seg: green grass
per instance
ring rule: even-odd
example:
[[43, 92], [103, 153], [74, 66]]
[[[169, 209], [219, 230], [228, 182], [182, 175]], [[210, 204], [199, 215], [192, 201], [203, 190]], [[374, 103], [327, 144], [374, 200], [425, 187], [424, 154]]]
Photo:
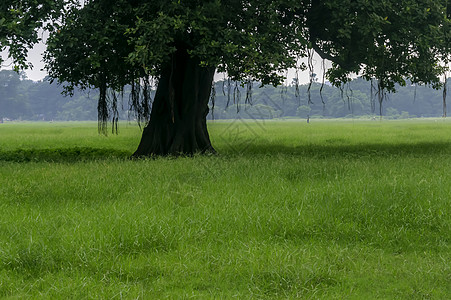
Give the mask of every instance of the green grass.
[[329, 121], [313, 121], [309, 124], [293, 121], [238, 121], [232, 122], [217, 121], [209, 125], [213, 143], [220, 154], [216, 156], [197, 156], [193, 158], [162, 158], [139, 161], [126, 160], [139, 143], [140, 131], [136, 126], [121, 124], [119, 136], [102, 137], [96, 133], [96, 123], [58, 123], [0, 124], [0, 297], [13, 299], [44, 298], [48, 299], [119, 298], [131, 299], [180, 298], [223, 299], [236, 298], [278, 299], [295, 298], [350, 299], [449, 299], [451, 295], [451, 171], [451, 121], [438, 120], [377, 122]]

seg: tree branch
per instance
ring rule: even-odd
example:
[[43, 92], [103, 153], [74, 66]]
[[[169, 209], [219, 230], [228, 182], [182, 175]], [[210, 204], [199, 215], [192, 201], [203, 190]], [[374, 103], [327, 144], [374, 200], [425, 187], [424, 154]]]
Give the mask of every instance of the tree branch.
[[340, 65], [340, 64], [336, 58], [329, 54], [325, 52], [313, 41], [311, 41], [312, 48], [324, 59], [330, 60], [331, 61], [335, 63]]
[[312, 47], [319, 56], [320, 54], [321, 58], [326, 59], [335, 63], [345, 70], [352, 71], [353, 67], [351, 63], [346, 63], [342, 61], [341, 62], [338, 58], [331, 55], [323, 51], [316, 43], [317, 42], [310, 40]]

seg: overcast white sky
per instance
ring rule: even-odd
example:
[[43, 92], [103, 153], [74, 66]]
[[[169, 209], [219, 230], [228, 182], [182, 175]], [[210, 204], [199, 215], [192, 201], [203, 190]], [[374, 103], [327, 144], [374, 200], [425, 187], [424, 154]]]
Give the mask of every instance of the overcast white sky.
[[[42, 56], [46, 48], [45, 43], [37, 43], [33, 48], [29, 50], [28, 61], [33, 64], [33, 68], [26, 71], [27, 77], [30, 79], [36, 81], [41, 80], [48, 74], [42, 70], [44, 68], [44, 64], [42, 61]], [[1, 69], [12, 69], [13, 67], [11, 60], [7, 60], [7, 54], [4, 50], [1, 54], [2, 58], [6, 60], [2, 63]], [[45, 33], [41, 38], [46, 38]]]

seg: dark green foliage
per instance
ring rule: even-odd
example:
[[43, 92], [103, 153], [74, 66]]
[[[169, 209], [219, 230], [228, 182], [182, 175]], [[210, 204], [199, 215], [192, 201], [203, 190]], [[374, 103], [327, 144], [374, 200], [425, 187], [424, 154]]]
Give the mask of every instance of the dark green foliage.
[[[16, 72], [20, 69], [25, 69], [31, 66], [26, 60], [28, 49], [40, 40], [38, 33], [38, 29], [44, 27], [50, 29], [53, 25], [47, 21], [56, 21], [63, 10], [65, 3], [69, 3], [73, 0], [6, 0], [0, 2], [0, 51], [7, 50], [8, 55], [14, 62]], [[0, 57], [0, 66], [3, 61], [2, 57]]]
[[[105, 80], [108, 87], [118, 88], [134, 80], [152, 75], [158, 78], [164, 65], [169, 63], [177, 48], [187, 47], [190, 55], [198, 57], [203, 65], [208, 65], [227, 72], [235, 80], [259, 79], [265, 83], [279, 84], [282, 78], [278, 72], [294, 66], [296, 57], [302, 54], [305, 45], [296, 43], [300, 36], [296, 34], [295, 29], [301, 27], [295, 11], [303, 6], [297, 1], [252, 1], [245, 3], [234, 1], [151, 1], [101, 1], [90, 1], [81, 9], [74, 8], [66, 18], [66, 23], [50, 38], [47, 59], [51, 76], [70, 83], [85, 86], [89, 85], [100, 86]], [[276, 37], [279, 43], [273, 43]]]
[[308, 49], [313, 48], [324, 58], [332, 60], [335, 64], [328, 74], [329, 79], [336, 84], [346, 81], [350, 72], [362, 73], [366, 78], [378, 78], [383, 88], [394, 89], [394, 82], [403, 84], [406, 77], [415, 82], [438, 84], [438, 77], [444, 70], [442, 62], [449, 60], [449, 46], [447, 36], [450, 22], [446, 17], [446, 0], [439, 1], [421, 0], [388, 1], [373, 3], [365, 0], [351, 1], [217, 1], [118, 1], [90, 0], [84, 7], [73, 9], [61, 27], [50, 39], [47, 60], [52, 77], [82, 86], [94, 85], [98, 87], [106, 81], [108, 87], [119, 88], [135, 80], [149, 76], [159, 76], [163, 66], [171, 61], [171, 56], [179, 47], [188, 47], [190, 55], [200, 58], [201, 64], [213, 66], [219, 71], [226, 72], [234, 80], [258, 80], [265, 84], [281, 84], [281, 71], [296, 66], [297, 57], [307, 57]]
[[447, 0], [439, 1], [424, 0], [418, 1], [407, 0], [397, 1], [384, 1], [372, 2], [364, 0], [353, 1], [349, 0], [343, 1], [328, 0], [324, 1], [313, 0], [308, 20], [310, 31], [310, 40], [314, 49], [324, 57], [334, 61], [334, 67], [328, 71], [328, 76], [334, 84], [338, 85], [346, 79], [350, 72], [361, 73], [366, 79], [377, 78], [381, 88], [393, 91], [396, 83], [404, 85], [406, 78], [415, 83], [423, 83], [439, 85], [438, 77], [444, 73], [446, 65], [450, 58], [450, 42], [449, 37], [450, 21], [446, 16]]

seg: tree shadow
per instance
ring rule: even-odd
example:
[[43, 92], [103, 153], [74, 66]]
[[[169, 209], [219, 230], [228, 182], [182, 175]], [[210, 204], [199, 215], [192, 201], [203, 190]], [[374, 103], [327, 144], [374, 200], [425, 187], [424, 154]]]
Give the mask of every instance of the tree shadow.
[[109, 159], [115, 158], [118, 159], [126, 159], [130, 157], [131, 153], [124, 151], [115, 149], [103, 148], [81, 147], [73, 147], [69, 148], [61, 148], [39, 149], [20, 149], [8, 151], [4, 151], [0, 150], [0, 161], [24, 163], [33, 162], [55, 162], [72, 163], [84, 161], [89, 161]]
[[427, 142], [413, 143], [379, 143], [357, 144], [315, 144], [294, 146], [289, 146], [273, 143], [252, 143], [248, 145], [240, 152], [230, 149], [218, 149], [220, 153], [228, 155], [275, 155], [279, 154], [317, 158], [345, 157], [350, 158], [379, 157], [416, 156], [420, 157], [424, 156], [451, 155], [451, 142]]
[[[220, 155], [233, 156], [254, 156], [258, 155], [269, 156], [282, 154], [283, 155], [309, 157], [318, 159], [336, 157], [356, 158], [375, 157], [393, 157], [412, 156], [417, 157], [443, 155], [451, 155], [451, 142], [396, 143], [349, 144], [312, 144], [308, 145], [290, 146], [274, 143], [261, 143], [255, 142], [247, 144], [243, 149], [230, 147], [226, 147], [222, 149], [217, 149]], [[19, 149], [7, 151], [0, 150], [0, 161], [24, 163], [33, 162], [52, 162], [71, 163], [111, 159], [129, 159], [132, 152], [109, 148], [77, 147], [69, 148], [27, 149]]]

